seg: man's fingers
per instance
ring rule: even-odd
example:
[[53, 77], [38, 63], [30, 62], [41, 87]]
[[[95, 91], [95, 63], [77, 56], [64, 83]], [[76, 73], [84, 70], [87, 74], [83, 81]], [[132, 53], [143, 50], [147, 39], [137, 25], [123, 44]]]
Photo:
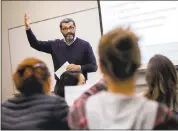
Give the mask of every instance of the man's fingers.
[[30, 17], [29, 16], [26, 12], [24, 16], [24, 17], [26, 21], [29, 20]]
[[71, 65], [67, 65], [69, 66], [65, 69], [69, 71], [74, 70], [80, 70], [80, 68], [81, 70], [80, 65], [70, 64]]
[[69, 64], [66, 69], [67, 70], [72, 70], [74, 66], [73, 64]]
[[30, 18], [28, 14], [26, 12], [24, 15], [24, 23], [26, 28], [28, 28], [30, 25]]
[[66, 67], [74, 67], [74, 64], [70, 64]]
[[24, 17], [26, 18], [24, 19], [29, 19], [29, 17], [27, 13], [25, 13]]
[[67, 71], [72, 71], [74, 69], [67, 69]]
[[65, 69], [68, 71], [70, 71], [74, 69], [70, 67]]
[[70, 68], [69, 65], [66, 69], [67, 70], [71, 69]]

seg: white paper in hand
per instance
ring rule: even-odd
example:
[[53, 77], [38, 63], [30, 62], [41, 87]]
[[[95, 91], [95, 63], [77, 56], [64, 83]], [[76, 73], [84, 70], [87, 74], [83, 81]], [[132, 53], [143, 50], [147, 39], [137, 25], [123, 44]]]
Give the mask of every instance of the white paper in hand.
[[66, 61], [55, 73], [58, 78], [60, 79], [61, 74], [65, 72], [68, 65], [69, 65], [68, 61]]
[[84, 84], [86, 85], [74, 86], [66, 86], [65, 89], [65, 99], [68, 105], [71, 106], [72, 106], [72, 105], [76, 99], [78, 99], [83, 93], [89, 89], [92, 85]]

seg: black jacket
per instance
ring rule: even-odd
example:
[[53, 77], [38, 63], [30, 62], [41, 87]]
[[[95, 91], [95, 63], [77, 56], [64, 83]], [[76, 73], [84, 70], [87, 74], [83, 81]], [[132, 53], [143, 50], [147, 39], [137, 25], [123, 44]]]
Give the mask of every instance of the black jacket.
[[15, 97], [11, 99], [10, 99], [3, 103], [1, 108], [2, 110], [2, 114], [1, 118], [2, 122], [1, 128], [9, 130], [13, 129], [18, 130], [22, 129], [29, 130], [37, 130], [41, 129], [46, 130], [51, 130], [55, 129], [62, 130], [69, 129], [68, 127], [67, 120], [67, 116], [69, 108], [67, 104], [63, 98], [56, 96], [50, 96], [43, 94], [38, 94], [30, 96], [25, 96], [21, 94], [20, 94]]

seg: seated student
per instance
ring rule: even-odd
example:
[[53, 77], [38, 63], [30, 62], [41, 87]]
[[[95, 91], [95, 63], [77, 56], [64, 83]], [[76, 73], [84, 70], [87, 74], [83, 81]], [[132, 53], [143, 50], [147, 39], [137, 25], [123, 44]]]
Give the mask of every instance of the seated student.
[[62, 130], [69, 129], [67, 122], [67, 116], [69, 108], [66, 102], [63, 98], [55, 96], [52, 96], [48, 95], [48, 94], [50, 90], [50, 83], [51, 79], [49, 71], [45, 64], [45, 63], [38, 59], [34, 58], [27, 58], [20, 63], [16, 71], [13, 75], [13, 79], [16, 87], [17, 89], [20, 93], [4, 102], [1, 106], [1, 114], [1, 123], [2, 121], [1, 127], [2, 129], [11, 130], [39, 130], [43, 129], [44, 130], [60, 129]]
[[[128, 29], [116, 28], [118, 29], [113, 30], [102, 36], [99, 45], [99, 54], [100, 68], [103, 75], [104, 80], [104, 84], [100, 82], [96, 84], [103, 86], [107, 85], [107, 91], [102, 91], [98, 92], [90, 97], [85, 101], [81, 97], [82, 106], [77, 100], [78, 106], [74, 102], [74, 106], [72, 106], [68, 116], [68, 120], [69, 126], [73, 129], [163, 129], [169, 129], [170, 125], [172, 127], [170, 129], [178, 129], [178, 120], [174, 115], [167, 107], [156, 102], [148, 99], [135, 96], [135, 73], [140, 65], [141, 59], [140, 51], [138, 45], [138, 41], [137, 37], [133, 32]], [[105, 89], [102, 86], [101, 90]], [[86, 91], [85, 93], [86, 97], [87, 97]]]
[[152, 100], [155, 100], [161, 103], [164, 103], [176, 113], [178, 113], [178, 87], [177, 89], [178, 80], [176, 70], [172, 62], [166, 57], [162, 55], [156, 55], [152, 57], [149, 62], [148, 65], [146, 73], [146, 79], [148, 86], [148, 90], [146, 94], [146, 97]]
[[54, 93], [57, 95], [62, 96], [60, 97], [65, 97], [65, 93], [64, 90], [65, 86], [67, 86], [80, 85], [85, 84], [85, 78], [83, 74], [82, 75], [81, 71], [65, 71], [60, 77], [59, 82], [59, 86], [55, 87]]

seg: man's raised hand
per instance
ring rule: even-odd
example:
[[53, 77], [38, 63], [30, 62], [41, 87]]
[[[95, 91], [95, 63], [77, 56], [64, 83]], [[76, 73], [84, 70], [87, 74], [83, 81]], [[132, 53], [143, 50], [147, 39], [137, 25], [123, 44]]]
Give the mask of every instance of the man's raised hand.
[[26, 29], [30, 28], [30, 19], [28, 14], [26, 12], [24, 15], [24, 24]]

